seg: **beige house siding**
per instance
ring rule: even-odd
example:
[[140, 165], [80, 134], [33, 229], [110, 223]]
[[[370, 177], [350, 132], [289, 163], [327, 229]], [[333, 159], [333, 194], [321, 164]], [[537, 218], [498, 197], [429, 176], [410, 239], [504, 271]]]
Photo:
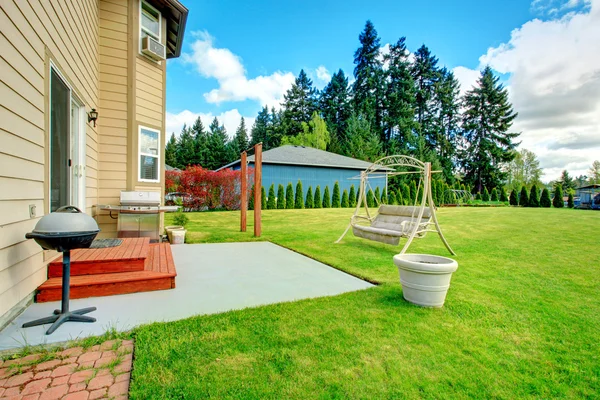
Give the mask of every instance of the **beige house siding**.
[[[83, 102], [87, 111], [92, 108], [98, 108], [98, 12], [96, 0], [75, 1], [3, 0], [0, 4], [0, 130], [0, 238], [0, 326], [4, 315], [13, 307], [25, 299], [46, 279], [46, 264], [51, 254], [45, 257], [37, 244], [24, 238], [25, 233], [31, 231], [39, 218], [49, 211], [48, 184], [48, 116], [49, 70], [51, 61], [66, 79], [73, 91]], [[98, 202], [98, 134], [93, 125], [86, 124], [86, 211], [91, 214], [93, 205]], [[37, 218], [29, 218], [29, 205], [36, 205]]]
[[[128, 21], [130, 8], [127, 0], [101, 0], [98, 5], [99, 13], [99, 108], [102, 112], [102, 119], [99, 129], [99, 187], [98, 204], [118, 204], [120, 191], [128, 189], [126, 173], [128, 160], [128, 122], [130, 108], [128, 102], [129, 87], [128, 82], [130, 75], [128, 68], [129, 42]], [[96, 218], [100, 228], [102, 237], [117, 237], [117, 227], [116, 220], [111, 218], [107, 213], [99, 212]]]

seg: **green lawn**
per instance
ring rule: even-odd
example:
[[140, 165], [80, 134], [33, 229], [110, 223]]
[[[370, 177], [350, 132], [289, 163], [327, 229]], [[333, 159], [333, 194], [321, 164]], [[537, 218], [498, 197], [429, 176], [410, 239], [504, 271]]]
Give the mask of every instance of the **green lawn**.
[[[505, 208], [441, 208], [438, 213], [444, 231], [460, 262], [443, 309], [425, 309], [405, 303], [392, 257], [400, 248], [347, 236], [341, 244], [332, 244], [345, 228], [352, 209], [263, 211], [263, 240], [268, 240], [310, 256], [332, 266], [382, 285], [368, 290], [331, 297], [275, 305], [140, 327], [135, 332], [136, 346], [131, 399], [162, 398], [194, 399], [203, 398], [466, 398], [595, 398], [600, 392], [600, 255], [598, 251], [600, 212], [568, 210]], [[188, 238], [192, 243], [254, 240], [250, 222], [247, 233], [239, 233], [239, 212], [189, 214]], [[446, 250], [433, 232], [415, 242], [409, 251], [447, 255]]]

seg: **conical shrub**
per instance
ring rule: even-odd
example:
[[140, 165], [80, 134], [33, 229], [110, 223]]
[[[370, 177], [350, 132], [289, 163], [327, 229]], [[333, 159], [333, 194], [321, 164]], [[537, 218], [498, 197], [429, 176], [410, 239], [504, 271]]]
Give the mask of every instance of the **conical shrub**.
[[496, 188], [493, 188], [491, 192], [490, 199], [491, 201], [495, 202], [499, 201], [498, 194], [498, 192]]
[[328, 186], [326, 186], [324, 190], [322, 206], [324, 207], [322, 208], [331, 208], [331, 197], [330, 192]]
[[296, 209], [303, 209], [304, 207], [304, 202], [303, 193], [302, 182], [299, 180], [296, 186], [296, 189], [294, 207]]
[[341, 207], [344, 208], [348, 208], [349, 206], [349, 198], [348, 193], [346, 189], [343, 190], [341, 201]]
[[500, 195], [500, 200], [501, 202], [505, 202], [509, 201], [509, 199], [507, 195], [506, 190], [503, 188], [501, 188]]
[[252, 185], [251, 190], [249, 194], [248, 205], [248, 210], [254, 210], [254, 191], [255, 187], [256, 186]]
[[398, 204], [396, 196], [394, 192], [395, 191], [391, 191], [388, 198], [389, 204], [393, 205], [397, 205]]
[[356, 207], [357, 198], [355, 189], [354, 185], [351, 185], [349, 193], [349, 197], [348, 199], [350, 208], [351, 207]]
[[[412, 203], [412, 201], [410, 191], [410, 187], [406, 183], [402, 183], [402, 195], [403, 203], [404, 205], [408, 205]], [[416, 190], [416, 185], [415, 187], [415, 192]]]
[[262, 210], [266, 209], [267, 203], [267, 199], [266, 192], [264, 186], [261, 186], [261, 208]]
[[553, 206], [556, 208], [563, 208], [564, 206], [563, 197], [563, 193], [562, 188], [560, 184], [557, 184], [554, 191], [554, 196], [552, 202]]
[[316, 208], [322, 208], [322, 199], [321, 195], [320, 186], [317, 186], [315, 190], [314, 197], [313, 207]]
[[375, 207], [374, 193], [373, 193], [372, 189], [369, 189], [368, 193], [367, 191], [367, 206], [370, 207]]
[[509, 204], [512, 206], [517, 206], [518, 204], [518, 197], [516, 191], [517, 190], [512, 190], [510, 194], [509, 200]]
[[278, 184], [277, 201], [277, 209], [285, 209], [286, 207], [286, 203], [284, 187], [282, 184]]
[[528, 206], [531, 207], [536, 207], [534, 208], [540, 207], [539, 194], [537, 186], [534, 183], [531, 188], [529, 195], [528, 202]]
[[484, 191], [481, 197], [482, 199], [482, 201], [486, 202], [490, 201], [490, 194], [487, 188], [484, 188]]
[[380, 189], [379, 187], [376, 187], [374, 194], [374, 198], [380, 203], [381, 196]]
[[519, 206], [527, 207], [529, 203], [528, 195], [527, 190], [525, 186], [522, 186], [522, 188], [519, 197]]
[[568, 200], [567, 205], [568, 203], [568, 208], [574, 208], [574, 200], [573, 195], [570, 191], [568, 195]]
[[335, 208], [340, 208], [340, 192], [339, 183], [336, 181], [334, 184], [333, 190], [332, 201], [332, 207]]
[[540, 201], [540, 206], [546, 208], [547, 208], [551, 207], [552, 203], [550, 196], [549, 190], [546, 188], [545, 187], [542, 191]]
[[294, 201], [294, 193], [292, 183], [288, 183], [288, 184], [286, 188], [286, 209], [293, 209], [295, 204]]
[[313, 207], [314, 201], [314, 196], [312, 191], [312, 187], [309, 187], [306, 195], [305, 202], [305, 208], [310, 209], [314, 208]]
[[275, 209], [276, 207], [276, 200], [275, 195], [274, 184], [271, 184], [270, 188], [269, 189], [267, 203], [266, 208], [270, 210], [271, 209]]
[[410, 193], [409, 202], [410, 204], [414, 203], [416, 198], [417, 198], [417, 187], [415, 182], [413, 179], [410, 184]]

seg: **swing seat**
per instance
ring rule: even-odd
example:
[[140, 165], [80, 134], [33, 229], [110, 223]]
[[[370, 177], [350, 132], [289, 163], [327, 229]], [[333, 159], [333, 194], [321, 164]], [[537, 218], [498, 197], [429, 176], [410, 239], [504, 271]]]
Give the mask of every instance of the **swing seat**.
[[[369, 218], [361, 217], [353, 218], [351, 223], [354, 236], [387, 244], [395, 245], [399, 244], [400, 238], [409, 236], [417, 223], [420, 207], [410, 206], [381, 205], [375, 218], [371, 221], [370, 225], [360, 225], [358, 219], [369, 221]], [[420, 238], [425, 236], [429, 224], [431, 220], [431, 213], [430, 209], [426, 208], [423, 213], [423, 217], [418, 225], [416, 237]]]

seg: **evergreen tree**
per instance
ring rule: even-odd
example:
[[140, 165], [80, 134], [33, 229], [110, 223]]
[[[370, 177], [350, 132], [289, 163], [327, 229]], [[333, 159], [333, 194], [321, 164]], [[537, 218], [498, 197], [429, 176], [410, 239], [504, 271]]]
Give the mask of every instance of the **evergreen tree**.
[[341, 200], [341, 207], [344, 208], [348, 208], [349, 206], [349, 200], [348, 191], [345, 189], [344, 188]]
[[403, 197], [402, 189], [399, 189], [396, 195], [396, 204], [400, 205], [404, 205], [405, 204], [404, 201], [405, 201]]
[[266, 192], [264, 186], [261, 186], [261, 209], [264, 210], [267, 208], [267, 199]]
[[306, 196], [305, 201], [305, 208], [308, 209], [312, 209], [313, 207], [314, 201], [314, 197], [311, 186], [309, 186]]
[[304, 207], [303, 191], [302, 184], [302, 183], [299, 179], [296, 188], [295, 197], [294, 208], [299, 209], [303, 209]]
[[502, 187], [500, 193], [500, 199], [498, 199], [502, 202], [506, 202], [509, 201], [507, 194], [504, 188], [505, 187]]
[[308, 77], [303, 69], [302, 69], [291, 88], [284, 94], [283, 113], [283, 118], [284, 134], [287, 136], [295, 136], [303, 132], [302, 123], [308, 123], [313, 113], [317, 109], [316, 90], [312, 87], [312, 82]]
[[574, 208], [574, 202], [573, 193], [571, 192], [569, 192], [568, 197], [568, 208]]
[[576, 184], [574, 179], [570, 176], [567, 170], [563, 170], [561, 174], [561, 176], [558, 182], [559, 183], [560, 183], [562, 187], [563, 193], [568, 193], [572, 190], [576, 188]]
[[377, 202], [380, 202], [381, 197], [380, 188], [377, 186], [374, 193], [374, 200], [375, 198]]
[[295, 136], [284, 136], [281, 141], [281, 145], [292, 145], [310, 147], [322, 150], [326, 150], [327, 147], [331, 140], [325, 121], [320, 117], [316, 111], [312, 115], [311, 121], [308, 124], [304, 122], [301, 123], [303, 131]]
[[276, 111], [272, 106], [270, 115], [267, 126], [267, 135], [266, 140], [263, 144], [263, 149], [267, 150], [275, 148], [280, 146], [283, 135], [284, 137], [283, 116], [283, 110]]
[[[437, 66], [438, 60], [424, 44], [414, 54], [414, 60], [411, 70], [416, 89], [415, 100], [415, 116], [417, 124], [417, 132], [419, 137], [429, 144], [434, 143], [437, 132], [435, 131], [434, 120], [435, 117], [433, 104], [434, 100], [434, 88], [439, 79], [439, 74]], [[434, 148], [430, 144], [428, 148]]]
[[366, 196], [367, 204], [368, 207], [375, 207], [375, 198], [372, 189], [369, 189]]
[[254, 191], [255, 187], [256, 186], [252, 185], [251, 190], [248, 197], [248, 210], [253, 210], [254, 208]]
[[236, 131], [235, 137], [233, 141], [236, 146], [236, 155], [249, 148], [248, 134], [245, 123], [245, 119], [242, 117], [239, 125]]
[[[402, 186], [402, 190], [401, 197], [403, 200], [403, 204], [406, 205], [411, 204], [412, 200], [411, 199], [411, 190], [408, 184], [403, 183]], [[414, 188], [414, 192], [416, 193], [416, 185]]]
[[384, 58], [388, 66], [386, 73], [385, 102], [385, 106], [386, 112], [384, 118], [385, 127], [384, 132], [384, 143], [387, 143], [386, 150], [391, 154], [396, 154], [405, 151], [414, 141], [413, 132], [416, 127], [414, 118], [415, 110], [415, 91], [413, 78], [410, 69], [410, 63], [405, 43], [405, 38], [401, 37], [396, 44], [390, 45], [390, 52]]
[[556, 185], [554, 191], [554, 196], [552, 202], [553, 206], [556, 208], [563, 208], [564, 206], [563, 195], [562, 186], [560, 185]]
[[293, 183], [289, 182], [286, 188], [286, 209], [294, 209], [295, 204], [294, 199], [294, 193], [292, 184]]
[[165, 149], [165, 164], [179, 169], [179, 165], [177, 161], [177, 141], [173, 132], [170, 139], [167, 143]]
[[496, 188], [493, 188], [490, 196], [490, 200], [494, 202], [495, 202], [499, 201], [498, 192]]
[[333, 190], [332, 201], [332, 208], [340, 208], [340, 192], [339, 183], [336, 181], [334, 184]]
[[231, 158], [227, 150], [227, 144], [228, 138], [225, 127], [219, 124], [218, 120], [215, 116], [209, 127], [209, 134], [207, 144], [207, 149], [208, 159], [206, 163], [205, 168], [213, 170], [227, 164]]
[[277, 209], [285, 209], [286, 207], [286, 201], [285, 197], [284, 186], [281, 184], [278, 185], [277, 200]]
[[351, 185], [349, 193], [349, 206], [352, 207], [356, 207], [356, 205], [357, 199], [354, 185]]
[[356, 51], [354, 55], [354, 61], [355, 67], [354, 71], [355, 81], [353, 85], [353, 100], [354, 110], [357, 115], [362, 115], [370, 125], [375, 135], [380, 141], [384, 139], [382, 127], [383, 122], [384, 74], [382, 63], [380, 56], [380, 39], [372, 22], [368, 20], [363, 31], [359, 36], [360, 46]]
[[275, 193], [274, 184], [271, 184], [270, 188], [269, 188], [267, 204], [266, 205], [266, 209], [276, 209], [276, 202]]
[[481, 193], [478, 192], [475, 196], [475, 200], [482, 200], [482, 196]]
[[346, 154], [345, 146], [347, 141], [346, 134], [347, 123], [352, 113], [352, 109], [350, 101], [351, 96], [348, 84], [348, 79], [341, 69], [336, 73], [334, 73], [330, 81], [323, 90], [319, 102], [319, 108], [327, 125], [331, 138], [327, 150], [339, 154]]
[[361, 160], [374, 161], [378, 159], [382, 153], [382, 147], [381, 142], [377, 134], [372, 131], [371, 125], [366, 118], [353, 114], [348, 121], [346, 133], [347, 143], [345, 155]]
[[208, 135], [205, 129], [200, 117], [198, 117], [194, 123], [191, 128], [191, 134], [193, 138], [194, 155], [192, 159], [191, 163], [195, 165], [200, 165], [208, 169], [207, 164], [209, 160], [208, 147]]
[[487, 188], [484, 188], [484, 190], [482, 196], [482, 200], [486, 202], [490, 201], [490, 196], [489, 192]]
[[330, 208], [331, 206], [331, 197], [330, 192], [328, 186], [326, 186], [324, 190], [322, 205], [323, 208]]
[[528, 206], [531, 207], [536, 207], [534, 208], [540, 207], [539, 191], [536, 185], [532, 185], [529, 196], [528, 201]]
[[190, 128], [187, 128], [185, 124], [184, 124], [179, 140], [177, 148], [176, 156], [177, 162], [179, 168], [184, 168], [193, 163], [195, 152], [194, 140]]
[[416, 183], [413, 179], [410, 184], [409, 204], [411, 204], [418, 200], [417, 193], [417, 188]]
[[544, 189], [542, 191], [540, 201], [540, 206], [546, 208], [550, 208], [552, 204], [552, 202], [550, 198], [550, 194], [548, 189], [545, 186]]
[[516, 190], [512, 190], [510, 194], [509, 203], [512, 206], [517, 206], [518, 204], [518, 200]]
[[384, 187], [381, 192], [381, 196], [379, 199], [380, 204], [388, 204], [388, 194], [386, 189]]
[[392, 190], [389, 194], [389, 204], [393, 205], [397, 205], [398, 203], [395, 193]]
[[508, 98], [508, 92], [494, 75], [489, 65], [482, 72], [476, 87], [466, 93], [464, 99], [463, 127], [465, 134], [464, 138], [467, 145], [463, 154], [463, 167], [465, 174], [465, 180], [479, 191], [485, 186], [499, 186], [507, 174], [501, 170], [501, 165], [511, 161], [515, 156], [514, 149], [517, 143], [512, 140], [520, 135], [516, 133], [509, 133], [513, 121], [517, 115], [513, 110]]
[[266, 145], [268, 142], [268, 130], [270, 122], [270, 117], [269, 112], [267, 107], [265, 105], [258, 114], [254, 122], [253, 126], [251, 130], [251, 135], [250, 146], [253, 146], [259, 143], [263, 143], [263, 150], [267, 150], [270, 149]]
[[519, 197], [519, 205], [525, 207], [527, 207], [529, 204], [528, 194], [525, 186], [522, 186], [522, 188]]
[[314, 208], [322, 208], [322, 199], [321, 194], [320, 187], [321, 186], [317, 185], [314, 195], [314, 200], [313, 204]]

